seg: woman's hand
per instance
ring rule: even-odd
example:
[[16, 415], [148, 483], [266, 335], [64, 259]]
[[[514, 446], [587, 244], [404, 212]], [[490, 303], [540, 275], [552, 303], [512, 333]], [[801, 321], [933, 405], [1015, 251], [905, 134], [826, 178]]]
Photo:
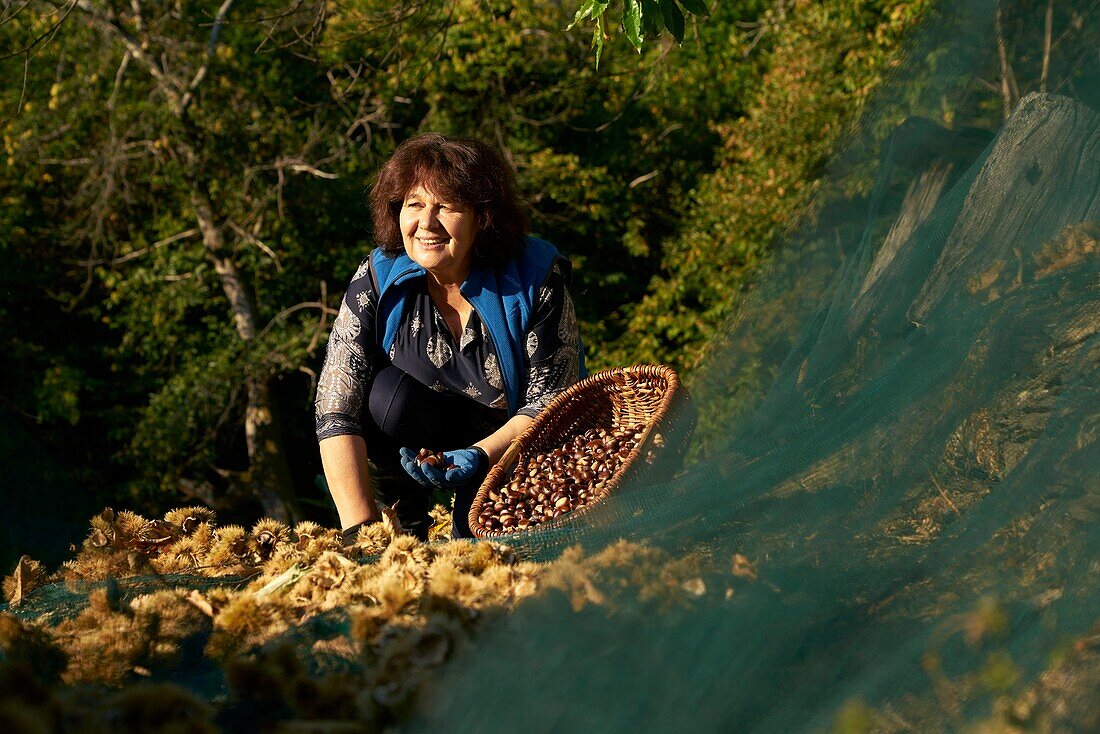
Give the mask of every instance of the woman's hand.
[[427, 488], [455, 488], [476, 479], [483, 479], [492, 465], [499, 460], [512, 441], [532, 423], [533, 419], [524, 415], [516, 415], [492, 434], [469, 448], [444, 452], [442, 468], [416, 462], [417, 452], [407, 447], [400, 448], [400, 459], [402, 467], [415, 480]]
[[488, 456], [480, 447], [474, 446], [469, 448], [443, 452], [442, 466], [437, 466], [432, 463], [417, 461], [417, 455], [412, 449], [405, 447], [400, 449], [401, 465], [411, 477], [424, 486], [448, 489], [466, 484], [484, 474], [489, 466]]

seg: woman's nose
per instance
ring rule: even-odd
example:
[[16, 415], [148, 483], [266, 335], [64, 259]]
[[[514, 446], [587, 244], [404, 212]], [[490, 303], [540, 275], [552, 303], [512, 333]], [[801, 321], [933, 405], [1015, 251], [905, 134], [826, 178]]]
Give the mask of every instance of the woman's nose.
[[435, 207], [426, 206], [422, 208], [420, 213], [419, 226], [421, 229], [430, 230], [435, 229], [438, 223], [438, 212]]

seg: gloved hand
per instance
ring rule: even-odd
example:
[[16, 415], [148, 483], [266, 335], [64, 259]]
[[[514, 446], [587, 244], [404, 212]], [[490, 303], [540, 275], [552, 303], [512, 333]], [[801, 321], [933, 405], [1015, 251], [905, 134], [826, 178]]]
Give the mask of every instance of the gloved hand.
[[448, 489], [463, 485], [483, 474], [488, 468], [488, 457], [481, 448], [475, 447], [443, 452], [443, 466], [434, 466], [428, 463], [417, 463], [415, 452], [408, 448], [402, 447], [400, 453], [402, 466], [411, 477], [424, 486]]

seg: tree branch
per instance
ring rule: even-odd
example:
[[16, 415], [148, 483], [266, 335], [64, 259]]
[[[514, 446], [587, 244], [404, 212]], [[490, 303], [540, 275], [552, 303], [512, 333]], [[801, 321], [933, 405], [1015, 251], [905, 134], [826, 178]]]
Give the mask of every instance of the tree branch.
[[306, 309], [318, 309], [321, 313], [323, 319], [329, 315], [335, 316], [338, 312], [323, 301], [315, 301], [311, 302], [302, 302], [286, 309], [273, 316], [269, 321], [257, 335], [257, 338], [261, 337], [273, 328], [276, 324], [292, 314], [298, 311]]
[[229, 227], [243, 239], [248, 242], [255, 245], [272, 259], [278, 272], [282, 273], [283, 269], [281, 263], [276, 253], [267, 245], [254, 235], [245, 230], [234, 222], [228, 222]]
[[994, 29], [1001, 70], [1000, 89], [1002, 100], [1002, 107], [1003, 119], [1007, 120], [1010, 116], [1014, 106], [1010, 82], [1012, 75], [1002, 24], [1002, 16], [1003, 8], [1001, 0], [997, 0], [995, 8]]
[[31, 0], [23, 0], [22, 4], [17, 7], [8, 14], [7, 2], [5, 3], [4, 14], [0, 16], [0, 27], [11, 21], [30, 4]]
[[[61, 17], [49, 28], [24, 47], [5, 54], [0, 54], [0, 61], [20, 55], [27, 55], [29, 60], [29, 56], [36, 47], [56, 33], [76, 5], [78, 0], [66, 0], [65, 4], [61, 7], [62, 11]], [[22, 9], [26, 7], [27, 3], [25, 3], [11, 15], [2, 21], [6, 22]]]
[[119, 91], [125, 71], [128, 66], [132, 55], [128, 49], [124, 54], [117, 71], [116, 72], [114, 84], [111, 95], [107, 103], [107, 108], [109, 112], [113, 112]]
[[142, 8], [139, 0], [130, 0], [131, 9], [134, 16], [135, 26], [140, 34], [145, 32], [145, 23]]
[[280, 158], [272, 166], [277, 169], [285, 168], [293, 172], [304, 172], [319, 178], [334, 180], [340, 177], [336, 174], [328, 173], [323, 171], [301, 159], [293, 158]]
[[1040, 92], [1046, 93], [1049, 73], [1052, 35], [1053, 15], [1053, 0], [1048, 0], [1045, 17], [1045, 23], [1042, 67], [1040, 81]]
[[90, 266], [108, 264], [112, 266], [122, 264], [137, 258], [150, 251], [196, 235], [201, 232], [196, 228], [190, 228], [158, 241], [146, 247], [115, 258], [80, 260], [64, 260], [68, 264], [77, 264], [83, 266]]
[[194, 92], [202, 82], [208, 73], [209, 63], [215, 52], [221, 28], [225, 21], [226, 16], [234, 1], [235, 0], [224, 0], [217, 12], [207, 46], [204, 62], [196, 72], [180, 102], [180, 114], [184, 114], [194, 98]]
[[133, 58], [141, 62], [157, 82], [159, 90], [167, 97], [174, 110], [178, 114], [183, 112], [180, 106], [179, 84], [153, 59], [146, 53], [141, 44], [120, 25], [117, 18], [113, 12], [103, 13], [88, 0], [75, 0], [76, 5], [103, 28], [113, 34], [122, 42]]

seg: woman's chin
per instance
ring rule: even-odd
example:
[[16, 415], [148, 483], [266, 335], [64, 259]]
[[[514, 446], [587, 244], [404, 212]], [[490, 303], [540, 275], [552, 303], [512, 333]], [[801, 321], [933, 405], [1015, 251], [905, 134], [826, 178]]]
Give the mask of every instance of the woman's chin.
[[450, 259], [444, 253], [418, 252], [415, 261], [422, 267], [428, 270], [434, 270], [446, 267]]

